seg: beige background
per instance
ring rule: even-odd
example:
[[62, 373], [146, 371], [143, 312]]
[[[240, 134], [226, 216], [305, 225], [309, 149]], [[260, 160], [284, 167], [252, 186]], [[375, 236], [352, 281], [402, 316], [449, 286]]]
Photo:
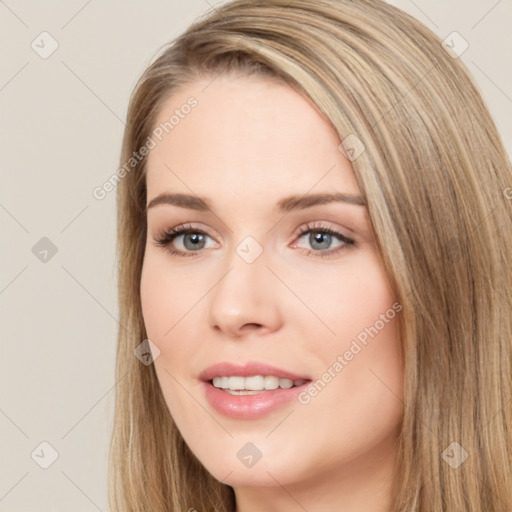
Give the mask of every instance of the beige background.
[[[159, 47], [183, 30], [194, 18], [222, 2], [161, 0], [123, 2], [119, 0], [28, 1], [0, 0], [0, 94], [2, 155], [1, 162], [0, 219], [2, 242], [0, 277], [1, 352], [0, 363], [0, 511], [107, 511], [107, 458], [114, 392], [114, 353], [118, 325], [115, 274], [115, 192], [100, 201], [91, 192], [116, 171], [128, 99], [135, 82]], [[478, 81], [509, 151], [512, 155], [512, 36], [509, 25], [512, 14], [511, 0], [432, 1], [422, 0], [399, 0], [392, 2], [412, 14], [444, 38], [455, 30], [470, 44], [461, 57]], [[59, 46], [47, 59], [39, 56], [51, 50], [52, 38]], [[51, 463], [54, 449], [59, 457], [46, 469], [40, 467]], [[45, 30], [52, 36], [38, 36]]]

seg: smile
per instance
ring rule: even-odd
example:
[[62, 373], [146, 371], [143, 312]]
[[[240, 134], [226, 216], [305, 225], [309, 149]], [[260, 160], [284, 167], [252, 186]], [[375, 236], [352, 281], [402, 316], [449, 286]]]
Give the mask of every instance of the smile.
[[232, 395], [252, 395], [280, 388], [283, 389], [289, 389], [303, 384], [307, 381], [303, 379], [293, 380], [286, 378], [280, 378], [276, 376], [268, 376], [256, 375], [247, 377], [239, 376], [217, 376], [212, 379], [213, 386], [226, 392]]
[[264, 363], [252, 362], [243, 365], [224, 362], [210, 367], [203, 371], [199, 377], [202, 383], [206, 399], [210, 405], [217, 413], [231, 418], [248, 420], [261, 418], [295, 400], [301, 390], [312, 381], [309, 377], [293, 373]]

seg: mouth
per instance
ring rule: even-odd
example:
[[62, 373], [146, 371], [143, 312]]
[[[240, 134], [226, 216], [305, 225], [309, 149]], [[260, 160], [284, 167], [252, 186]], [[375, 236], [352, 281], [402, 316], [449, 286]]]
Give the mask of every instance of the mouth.
[[202, 382], [207, 401], [214, 410], [224, 416], [236, 419], [256, 419], [267, 415], [291, 402], [312, 381], [308, 376], [300, 375], [262, 363], [248, 363], [244, 365], [236, 365], [229, 363], [221, 363], [208, 368], [200, 374], [199, 378]]

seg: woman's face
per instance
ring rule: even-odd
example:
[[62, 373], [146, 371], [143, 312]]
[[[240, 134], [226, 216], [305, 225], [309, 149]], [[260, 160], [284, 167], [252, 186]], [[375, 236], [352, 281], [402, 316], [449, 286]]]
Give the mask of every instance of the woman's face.
[[[350, 162], [341, 150], [339, 137], [317, 111], [292, 88], [256, 78], [223, 77], [193, 84], [172, 95], [161, 111], [155, 127], [166, 126], [168, 134], [160, 128], [147, 162], [148, 233], [141, 283], [141, 297], [148, 338], [156, 345], [154, 365], [169, 411], [190, 449], [214, 477], [238, 489], [254, 486], [300, 488], [341, 478], [356, 480], [389, 473], [402, 418], [402, 366], [396, 319], [402, 306], [396, 303], [378, 254], [369, 219]], [[187, 233], [166, 237], [165, 233], [184, 227]]]

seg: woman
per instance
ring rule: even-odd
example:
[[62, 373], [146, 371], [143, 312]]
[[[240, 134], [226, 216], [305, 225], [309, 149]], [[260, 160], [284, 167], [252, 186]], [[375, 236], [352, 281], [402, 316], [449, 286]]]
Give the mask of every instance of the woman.
[[116, 411], [111, 454], [111, 506], [113, 511], [179, 511], [328, 510], [505, 512], [511, 510], [511, 401], [512, 275], [508, 259], [512, 251], [511, 168], [495, 126], [470, 76], [451, 49], [414, 19], [383, 2], [372, 0], [239, 0], [224, 5], [190, 27], [145, 71], [131, 98], [122, 152], [123, 175], [118, 184], [118, 237], [120, 318], [126, 329], [119, 332]]

